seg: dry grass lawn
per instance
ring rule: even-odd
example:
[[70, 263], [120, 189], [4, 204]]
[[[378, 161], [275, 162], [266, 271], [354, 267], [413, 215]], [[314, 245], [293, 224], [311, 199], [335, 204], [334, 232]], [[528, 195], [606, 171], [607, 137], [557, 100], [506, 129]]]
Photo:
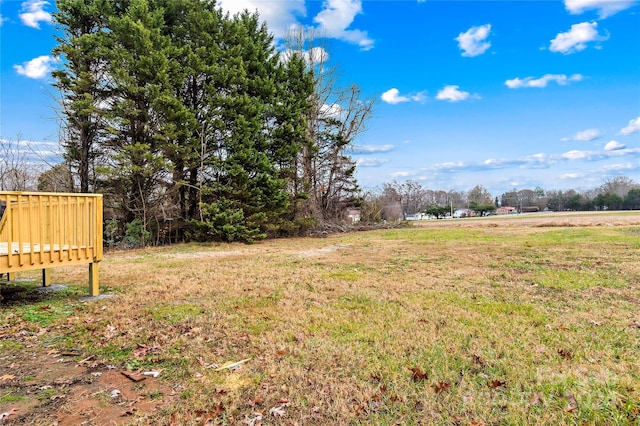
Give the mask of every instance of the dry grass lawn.
[[[85, 268], [55, 270], [53, 281], [71, 283], [67, 292], [29, 298], [29, 289], [11, 294], [11, 286], [35, 286], [22, 283], [3, 287], [4, 301], [0, 303], [0, 408], [21, 424], [53, 424], [74, 409], [68, 388], [59, 389], [60, 398], [33, 398], [17, 364], [36, 353], [77, 354], [73, 361], [86, 363], [87, 358], [133, 372], [160, 371], [160, 389], [142, 397], [163, 402], [151, 410], [131, 410], [114, 420], [94, 417], [91, 424], [225, 425], [229, 424], [344, 425], [579, 425], [640, 425], [640, 213], [610, 214], [525, 215], [496, 218], [420, 222], [408, 228], [333, 235], [325, 239], [307, 238], [268, 241], [251, 245], [184, 245], [106, 254], [101, 266], [102, 293], [115, 293], [115, 298], [83, 303]], [[136, 402], [117, 400], [124, 410]], [[105, 395], [102, 405], [116, 404]], [[13, 358], [15, 371], [6, 365]]]

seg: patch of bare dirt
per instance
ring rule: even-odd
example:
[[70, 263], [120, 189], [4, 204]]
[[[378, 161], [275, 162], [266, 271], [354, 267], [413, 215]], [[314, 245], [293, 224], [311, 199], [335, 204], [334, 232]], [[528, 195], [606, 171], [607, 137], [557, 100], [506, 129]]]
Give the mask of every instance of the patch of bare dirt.
[[209, 258], [213, 258], [224, 257], [243, 254], [243, 251], [208, 251], [185, 253], [171, 253], [161, 254], [160, 257], [165, 257], [173, 259], [186, 259]]
[[158, 378], [142, 374], [132, 375], [128, 372], [89, 358], [77, 362], [78, 354], [72, 353], [63, 353], [53, 350], [45, 353], [32, 349], [9, 355], [0, 355], [0, 425], [37, 425], [46, 424], [60, 426], [83, 425], [121, 425], [130, 424], [135, 418], [150, 415], [177, 399], [177, 393]]
[[331, 253], [335, 251], [349, 247], [352, 244], [339, 244], [335, 245], [332, 245], [317, 249], [310, 250], [304, 251], [299, 253], [299, 256], [304, 257], [312, 257], [324, 254]]

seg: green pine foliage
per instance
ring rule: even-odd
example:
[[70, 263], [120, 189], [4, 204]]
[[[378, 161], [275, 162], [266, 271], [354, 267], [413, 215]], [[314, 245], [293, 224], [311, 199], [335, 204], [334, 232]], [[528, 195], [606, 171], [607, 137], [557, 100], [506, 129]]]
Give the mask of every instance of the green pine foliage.
[[[79, 177], [82, 191], [103, 191], [113, 215], [124, 224], [137, 223], [157, 241], [168, 223], [193, 239], [249, 242], [268, 237], [295, 233], [301, 229], [298, 204], [309, 197], [300, 181], [300, 153], [309, 143], [309, 118], [315, 86], [313, 71], [298, 54], [284, 60], [275, 49], [273, 38], [256, 14], [246, 12], [233, 16], [223, 13], [212, 0], [60, 0], [55, 18], [61, 30], [54, 53], [63, 60], [63, 69], [56, 73], [56, 86], [60, 89], [68, 138], [66, 147], [67, 161], [77, 165], [73, 170]], [[353, 167], [345, 167], [345, 175], [353, 176]], [[342, 137], [333, 133], [328, 138]]]

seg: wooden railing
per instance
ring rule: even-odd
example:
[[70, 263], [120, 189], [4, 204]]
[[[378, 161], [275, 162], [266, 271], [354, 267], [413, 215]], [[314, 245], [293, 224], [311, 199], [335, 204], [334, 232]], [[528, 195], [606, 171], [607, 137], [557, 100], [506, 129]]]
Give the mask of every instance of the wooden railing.
[[9, 277], [15, 272], [38, 269], [43, 269], [43, 285], [48, 285], [48, 268], [79, 264], [89, 264], [89, 291], [91, 295], [98, 295], [98, 269], [97, 264], [102, 258], [103, 253], [102, 214], [102, 196], [94, 194], [78, 194], [19, 192], [0, 192], [0, 211], [4, 210], [0, 222], [0, 274], [5, 274]]

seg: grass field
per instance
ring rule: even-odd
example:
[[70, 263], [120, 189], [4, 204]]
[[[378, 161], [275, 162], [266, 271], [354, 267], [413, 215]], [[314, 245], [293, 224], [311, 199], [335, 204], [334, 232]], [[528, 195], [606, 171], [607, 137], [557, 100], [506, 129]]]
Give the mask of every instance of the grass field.
[[[70, 283], [70, 290], [42, 295], [30, 291], [34, 284], [20, 283], [3, 287], [0, 321], [0, 412], [16, 409], [5, 421], [39, 424], [64, 424], [63, 415], [80, 414], [79, 397], [71, 398], [72, 383], [42, 397], [42, 375], [27, 369], [39, 369], [46, 354], [71, 356], [70, 367], [92, 358], [94, 371], [107, 371], [107, 366], [130, 371], [160, 371], [160, 376], [137, 384], [141, 400], [159, 402], [116, 418], [116, 424], [189, 424], [494, 425], [640, 425], [640, 214], [546, 215], [422, 222], [407, 228], [264, 242], [252, 245], [184, 245], [107, 254], [101, 265], [102, 292], [116, 294], [115, 298], [83, 303], [85, 268], [54, 270], [53, 281]], [[131, 399], [112, 401], [105, 395], [98, 404], [134, 407]], [[161, 384], [161, 390], [144, 393], [152, 379]], [[92, 424], [112, 424], [97, 416]]]

